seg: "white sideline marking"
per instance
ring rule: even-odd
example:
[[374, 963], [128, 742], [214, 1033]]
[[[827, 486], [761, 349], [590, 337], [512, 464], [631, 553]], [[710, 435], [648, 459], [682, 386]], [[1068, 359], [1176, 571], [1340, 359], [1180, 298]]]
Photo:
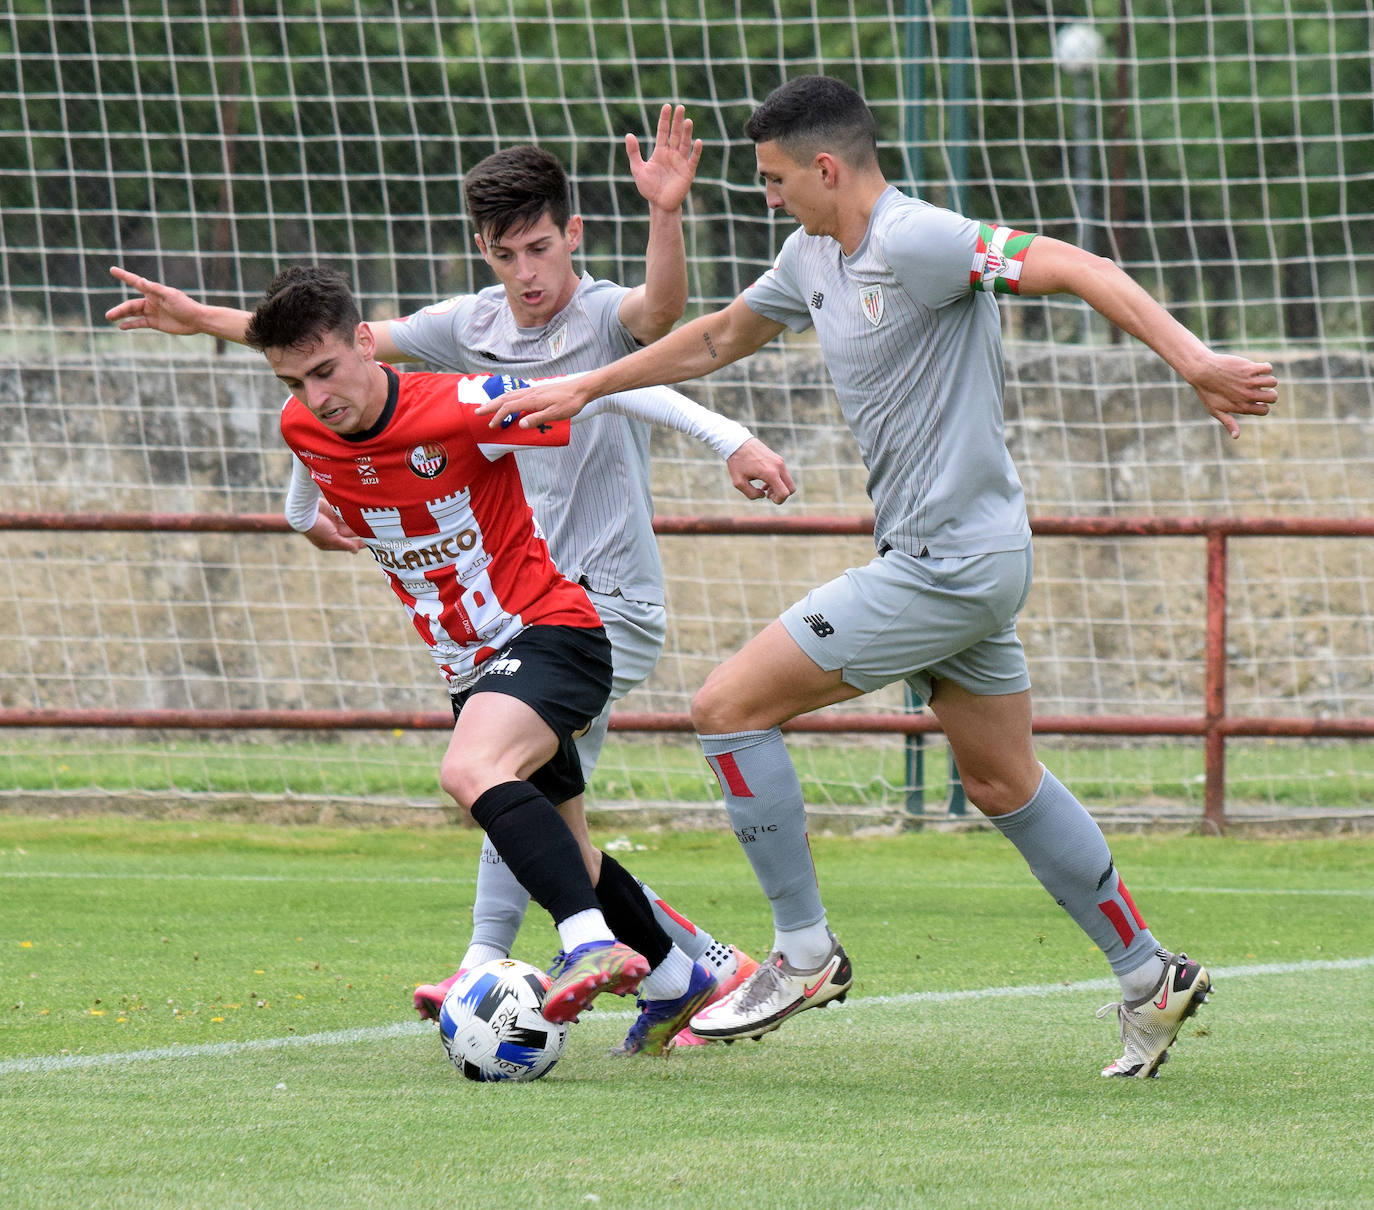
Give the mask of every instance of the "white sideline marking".
[[372, 884], [401, 885], [472, 885], [476, 876], [443, 877], [437, 876], [341, 876], [319, 877], [308, 875], [294, 876], [206, 873], [160, 873], [138, 872], [0, 870], [0, 878], [131, 881], [208, 881], [280, 884], [319, 883], [333, 885]]
[[65, 1070], [127, 1065], [157, 1060], [227, 1056], [243, 1052], [257, 1052], [302, 1047], [345, 1045], [381, 1041], [423, 1033], [433, 1028], [432, 1023], [417, 1021], [386, 1026], [333, 1031], [322, 1033], [261, 1039], [249, 1041], [186, 1045], [105, 1054], [44, 1056], [0, 1062], [0, 1075], [44, 1073]]
[[[0, 1075], [43, 1074], [80, 1069], [126, 1066], [151, 1061], [230, 1056], [247, 1052], [261, 1052], [302, 1047], [353, 1045], [411, 1037], [434, 1031], [433, 1023], [416, 1021], [391, 1025], [244, 1041], [176, 1046], [116, 1053], [43, 1056], [0, 1061]], [[1116, 980], [1105, 978], [1078, 982], [908, 993], [894, 996], [873, 996], [848, 999], [843, 1007], [850, 1009], [872, 1006], [895, 1006], [1001, 998], [1038, 997], [1086, 991], [1117, 990]], [[1356, 970], [1374, 967], [1374, 955], [1356, 958], [1211, 968], [1211, 973], [1220, 980], [1277, 976], [1327, 970]], [[596, 1014], [600, 1020], [634, 1017], [630, 1010]]]

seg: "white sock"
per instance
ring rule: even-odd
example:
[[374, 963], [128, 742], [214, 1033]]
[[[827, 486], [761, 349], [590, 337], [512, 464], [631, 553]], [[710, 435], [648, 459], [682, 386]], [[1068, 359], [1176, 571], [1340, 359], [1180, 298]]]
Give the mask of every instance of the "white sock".
[[508, 957], [508, 952], [495, 946], [476, 943], [470, 944], [459, 965], [459, 970], [469, 970], [484, 963], [501, 959]]
[[1167, 969], [1165, 959], [1160, 951], [1156, 951], [1146, 962], [1132, 970], [1119, 976], [1123, 1001], [1129, 1004], [1139, 1003], [1150, 997], [1160, 983]]
[[640, 996], [647, 1000], [661, 1000], [674, 999], [687, 993], [694, 963], [678, 946], [674, 944], [663, 961], [646, 975], [640, 986]]
[[560, 942], [565, 953], [570, 953], [580, 945], [596, 941], [615, 941], [614, 935], [606, 924], [600, 908], [591, 908], [573, 914], [557, 924]]
[[711, 972], [721, 984], [735, 974], [739, 966], [734, 947], [713, 939], [706, 951], [696, 959]]
[[774, 949], [780, 951], [788, 964], [797, 970], [804, 971], [816, 970], [822, 966], [831, 952], [833, 941], [826, 919], [798, 930], [775, 930]]

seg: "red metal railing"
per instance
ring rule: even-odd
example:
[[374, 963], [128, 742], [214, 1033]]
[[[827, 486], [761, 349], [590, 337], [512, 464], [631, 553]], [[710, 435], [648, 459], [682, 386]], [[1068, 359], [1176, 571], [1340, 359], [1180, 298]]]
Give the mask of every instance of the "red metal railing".
[[[1202, 737], [1204, 748], [1204, 825], [1216, 833], [1225, 829], [1225, 742], [1228, 737], [1374, 738], [1374, 718], [1240, 717], [1226, 715], [1226, 651], [1228, 540], [1233, 537], [1374, 537], [1374, 519], [1314, 518], [1162, 518], [1046, 517], [1031, 521], [1036, 536], [1106, 538], [1189, 536], [1206, 540], [1206, 594], [1204, 708], [1202, 715], [1035, 715], [1032, 730], [1045, 734]], [[295, 710], [44, 709], [0, 708], [0, 727], [132, 728], [136, 729], [447, 730], [453, 726], [451, 712]], [[0, 513], [0, 530], [249, 533], [290, 533], [283, 519], [273, 514], [238, 515], [131, 513]], [[859, 536], [872, 534], [871, 517], [737, 518], [668, 516], [655, 519], [655, 531], [663, 535], [738, 535]], [[816, 713], [796, 718], [783, 729], [796, 732], [921, 734], [940, 730], [931, 714]], [[618, 711], [611, 716], [612, 729], [645, 732], [691, 732], [687, 714]]]

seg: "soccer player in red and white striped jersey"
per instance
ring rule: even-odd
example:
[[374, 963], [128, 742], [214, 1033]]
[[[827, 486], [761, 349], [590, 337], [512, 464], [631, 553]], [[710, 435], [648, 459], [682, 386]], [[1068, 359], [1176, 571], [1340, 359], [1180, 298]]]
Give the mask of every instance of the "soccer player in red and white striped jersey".
[[[525, 887], [555, 920], [566, 957], [545, 1002], [550, 1020], [572, 1020], [601, 991], [625, 992], [643, 982], [645, 998], [679, 1006], [648, 1038], [628, 1037], [625, 1053], [658, 1053], [715, 989], [714, 976], [698, 963], [683, 963], [641, 895], [602, 878], [594, 888], [587, 856], [556, 807], [580, 796], [584, 784], [572, 736], [600, 713], [611, 685], [610, 647], [599, 617], [581, 588], [558, 573], [532, 519], [511, 454], [515, 448], [553, 447], [568, 441], [567, 424], [493, 431], [474, 411], [510, 383], [492, 375], [399, 374], [374, 358], [374, 341], [343, 278], [327, 270], [300, 267], [279, 273], [245, 329], [245, 342], [262, 351], [279, 379], [293, 392], [282, 412], [282, 434], [340, 520], [371, 550], [451, 686], [457, 723], [440, 771], [440, 784], [476, 821]], [[747, 434], [729, 459], [736, 482], [761, 482], [770, 498], [785, 499], [792, 487], [779, 458]], [[655, 421], [666, 414], [662, 394], [608, 398], [604, 404]]]

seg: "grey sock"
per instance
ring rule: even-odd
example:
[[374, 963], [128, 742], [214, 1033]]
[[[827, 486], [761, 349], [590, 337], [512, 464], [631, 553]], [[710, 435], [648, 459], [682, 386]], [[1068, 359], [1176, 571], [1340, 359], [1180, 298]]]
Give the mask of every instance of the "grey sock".
[[485, 840], [480, 854], [473, 911], [474, 921], [472, 943], [495, 947], [507, 955], [511, 951], [531, 898], [489, 841]]
[[805, 808], [799, 781], [778, 727], [767, 730], [698, 736], [705, 755], [718, 776], [733, 829], [773, 909], [775, 928], [795, 931], [826, 920], [821, 900], [809, 845]]
[[711, 934], [680, 913], [640, 880], [640, 888], [654, 913], [655, 918], [673, 943], [693, 962], [700, 961], [711, 947], [719, 945]]
[[1078, 800], [1046, 769], [1036, 794], [1023, 807], [1006, 815], [989, 817], [994, 825], [1017, 847], [1042, 885], [1104, 953], [1115, 973], [1122, 975], [1148, 962], [1159, 948], [1118, 875], [1102, 830]]

